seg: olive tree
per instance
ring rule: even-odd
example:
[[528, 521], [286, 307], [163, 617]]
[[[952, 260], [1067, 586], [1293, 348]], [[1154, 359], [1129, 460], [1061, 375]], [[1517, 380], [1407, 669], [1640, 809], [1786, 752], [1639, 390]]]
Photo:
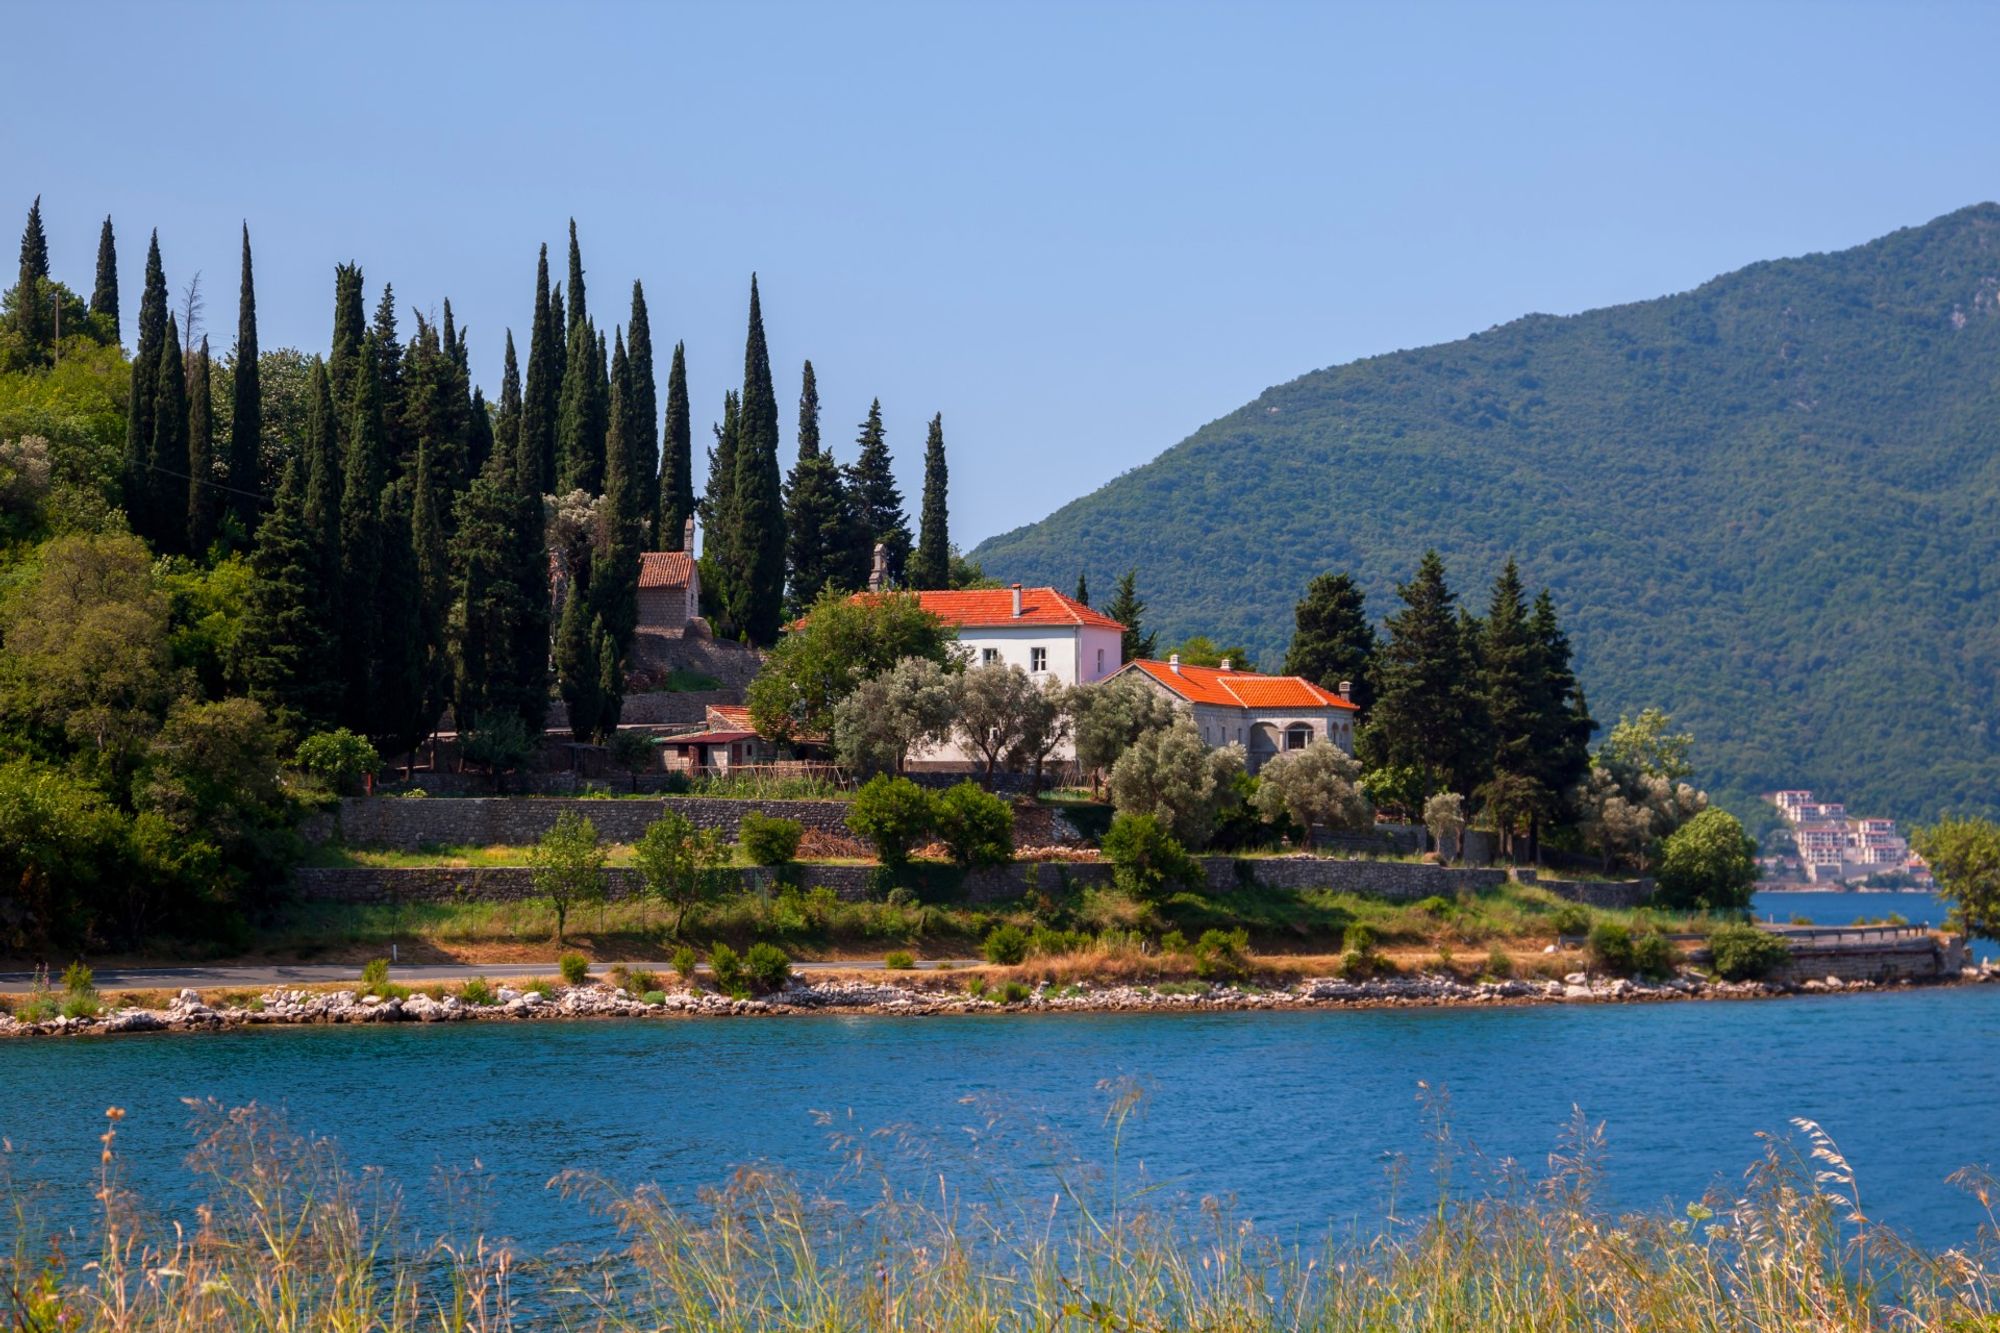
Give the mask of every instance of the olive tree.
[[868, 678], [833, 708], [832, 741], [841, 762], [863, 774], [902, 773], [911, 751], [944, 742], [958, 713], [960, 676], [936, 661], [925, 658], [905, 658], [889, 669]]
[[718, 830], [697, 828], [683, 814], [670, 810], [648, 826], [633, 849], [645, 896], [668, 905], [675, 911], [671, 933], [679, 937], [688, 909], [713, 897], [722, 870], [730, 864], [734, 854]]
[[1220, 815], [1235, 797], [1237, 777], [1244, 771], [1243, 747], [1231, 745], [1211, 750], [1191, 720], [1178, 719], [1172, 725], [1147, 732], [1132, 743], [1111, 770], [1109, 786], [1112, 803], [1120, 814], [1151, 814], [1185, 846], [1197, 848], [1207, 845]]
[[568, 810], [557, 816], [555, 823], [529, 853], [532, 881], [537, 891], [548, 898], [557, 917], [556, 943], [564, 943], [568, 911], [580, 903], [603, 902], [606, 891], [606, 850], [601, 846], [594, 822]]
[[1032, 678], [1018, 666], [996, 663], [968, 669], [964, 674], [953, 731], [969, 751], [979, 754], [983, 762], [982, 785], [990, 789], [1001, 759], [1017, 748], [1027, 737], [1042, 707], [1041, 691]]
[[1073, 734], [1073, 701], [1076, 690], [1051, 677], [1044, 680], [1034, 694], [1023, 699], [1019, 734], [1005, 757], [1009, 767], [1032, 772], [1034, 789], [1039, 790], [1044, 766]]
[[1369, 827], [1374, 815], [1359, 787], [1360, 764], [1335, 743], [1321, 738], [1301, 749], [1281, 753], [1264, 763], [1251, 804], [1264, 821], [1273, 823], [1288, 817], [1303, 830], [1309, 844], [1315, 828], [1354, 829]]
[[1159, 690], [1130, 674], [1097, 684], [1078, 686], [1073, 691], [1070, 703], [1078, 764], [1094, 777], [1108, 773], [1127, 750], [1141, 735], [1171, 726], [1179, 715], [1173, 704]]
[[[1463, 796], [1447, 792], [1431, 795], [1423, 804], [1423, 821], [1440, 856], [1449, 861], [1456, 861], [1463, 856], [1462, 836], [1467, 824]], [[1447, 844], [1451, 853], [1446, 857]]]

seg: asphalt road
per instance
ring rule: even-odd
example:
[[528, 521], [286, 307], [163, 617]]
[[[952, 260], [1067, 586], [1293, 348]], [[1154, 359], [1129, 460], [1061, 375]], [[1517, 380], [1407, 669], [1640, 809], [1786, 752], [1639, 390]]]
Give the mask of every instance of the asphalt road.
[[[202, 966], [151, 968], [97, 968], [94, 982], [99, 990], [164, 990], [218, 988], [264, 988], [360, 981], [360, 967], [353, 964], [273, 964], [248, 966]], [[408, 963], [391, 965], [391, 980], [406, 985], [464, 981], [476, 976], [493, 981], [558, 976], [558, 968], [552, 959], [545, 963], [513, 964]], [[880, 959], [831, 962], [794, 962], [795, 972], [882, 970]], [[30, 972], [0, 973], [0, 994], [30, 992], [36, 978]], [[979, 959], [919, 960], [917, 969], [976, 966]], [[647, 970], [664, 975], [673, 971], [670, 962], [629, 962], [623, 965], [632, 970]], [[603, 976], [610, 964], [592, 964], [593, 975]], [[51, 970], [50, 985], [60, 988], [60, 970]]]

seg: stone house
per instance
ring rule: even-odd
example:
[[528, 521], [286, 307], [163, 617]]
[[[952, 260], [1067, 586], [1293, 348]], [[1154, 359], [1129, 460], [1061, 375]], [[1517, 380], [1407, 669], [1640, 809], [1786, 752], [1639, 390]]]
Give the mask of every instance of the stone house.
[[1218, 669], [1182, 664], [1177, 653], [1165, 661], [1139, 659], [1113, 674], [1140, 681], [1164, 694], [1191, 717], [1205, 742], [1215, 747], [1238, 743], [1245, 749], [1247, 770], [1254, 775], [1269, 758], [1285, 751], [1303, 749], [1315, 740], [1330, 740], [1352, 754], [1357, 706], [1351, 700], [1345, 682], [1337, 694], [1298, 676], [1279, 676], [1234, 670], [1226, 659]]

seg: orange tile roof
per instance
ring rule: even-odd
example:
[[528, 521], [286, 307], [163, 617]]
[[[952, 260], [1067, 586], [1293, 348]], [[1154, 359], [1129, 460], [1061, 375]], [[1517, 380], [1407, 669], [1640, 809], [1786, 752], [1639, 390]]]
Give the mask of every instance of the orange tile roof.
[[1168, 662], [1140, 659], [1127, 664], [1124, 670], [1139, 670], [1189, 702], [1231, 707], [1261, 709], [1306, 708], [1339, 708], [1358, 712], [1356, 704], [1299, 676], [1278, 676], [1182, 664], [1178, 669]]
[[638, 584], [640, 588], [688, 587], [692, 577], [693, 559], [687, 552], [642, 552]]
[[958, 627], [1043, 626], [1085, 626], [1122, 632], [1126, 627], [1052, 587], [1022, 587], [1020, 616], [1013, 615], [1013, 589], [928, 590], [915, 593], [924, 609]]

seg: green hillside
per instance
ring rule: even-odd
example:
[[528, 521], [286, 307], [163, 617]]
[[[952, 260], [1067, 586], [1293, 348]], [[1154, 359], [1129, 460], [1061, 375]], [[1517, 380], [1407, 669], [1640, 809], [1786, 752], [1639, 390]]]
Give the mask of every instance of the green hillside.
[[1164, 643], [1197, 630], [1275, 662], [1290, 634], [1292, 602], [1314, 572], [1349, 568], [1363, 581], [1378, 619], [1426, 545], [1445, 553], [1455, 586], [1483, 605], [1485, 585], [1510, 553], [1532, 583], [1552, 586], [1577, 642], [1582, 677], [1601, 719], [1657, 702], [1696, 732], [1701, 769], [1732, 804], [1777, 785], [1823, 787], [1857, 807], [1909, 817], [2000, 807], [2000, 205], [1982, 204], [1848, 251], [1756, 264], [1679, 295], [1567, 317], [1532, 315], [1454, 343], [1386, 355], [1308, 374], [1276, 388], [1041, 522], [993, 538], [972, 553], [991, 574], [1068, 586], [1083, 565], [1099, 589], [1134, 564]]

